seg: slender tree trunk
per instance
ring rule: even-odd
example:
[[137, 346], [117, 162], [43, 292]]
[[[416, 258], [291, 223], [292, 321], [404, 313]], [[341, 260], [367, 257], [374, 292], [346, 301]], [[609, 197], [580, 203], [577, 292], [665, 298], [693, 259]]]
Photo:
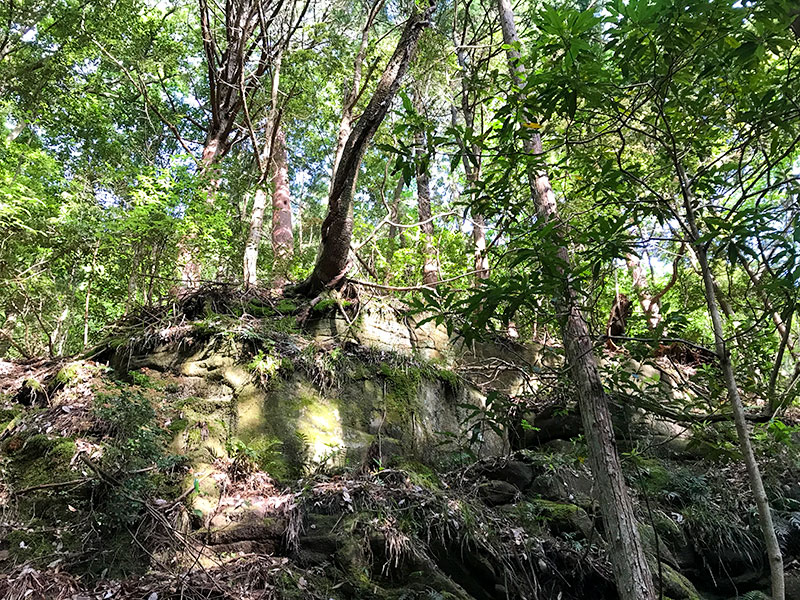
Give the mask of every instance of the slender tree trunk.
[[262, 235], [264, 215], [267, 199], [267, 193], [263, 187], [259, 187], [255, 192], [251, 212], [248, 236], [245, 248], [243, 264], [244, 270], [244, 284], [246, 288], [256, 286], [258, 282], [257, 273], [257, 266], [259, 247]]
[[88, 347], [89, 325], [89, 314], [91, 291], [92, 286], [95, 274], [96, 260], [100, 245], [98, 241], [95, 247], [92, 260], [91, 267], [87, 284], [84, 308], [83, 348]]
[[291, 197], [288, 176], [288, 155], [285, 134], [282, 127], [278, 126], [274, 140], [273, 159], [274, 178], [273, 176], [274, 189], [272, 199], [273, 214], [272, 219], [272, 244], [275, 263], [273, 278], [273, 288], [282, 288], [286, 281], [288, 265], [292, 257], [294, 249], [291, 208]]
[[375, 19], [384, 3], [384, 0], [374, 0], [370, 8], [361, 33], [360, 45], [353, 61], [353, 75], [350, 88], [344, 100], [337, 139], [337, 143], [332, 168], [332, 184], [336, 174], [348, 140], [352, 132], [354, 117], [353, 111], [361, 93], [363, 63], [368, 49], [370, 34]]
[[400, 202], [402, 197], [402, 193], [406, 183], [401, 175], [396, 184], [391, 205], [390, 206], [389, 216], [390, 222], [388, 236], [390, 244], [390, 258], [394, 251], [396, 242], [400, 230], [401, 229], [394, 224], [399, 223]]
[[434, 286], [439, 281], [439, 267], [434, 240], [434, 232], [431, 207], [430, 183], [426, 155], [426, 137], [424, 132], [415, 133], [416, 157], [416, 174], [418, 205], [418, 218], [421, 223], [420, 228], [422, 236], [423, 266], [423, 285]]
[[717, 303], [714, 280], [704, 245], [698, 241], [700, 237], [694, 209], [695, 201], [683, 166], [675, 159], [682, 192], [688, 227], [692, 237], [691, 245], [700, 267], [708, 309], [711, 317], [715, 340], [715, 346], [725, 381], [740, 445], [759, 516], [759, 521], [764, 539], [770, 568], [772, 600], [785, 600], [785, 589], [782, 554], [775, 531], [769, 503], [755, 456], [753, 451], [743, 405], [739, 392], [730, 355], [725, 338], [722, 320]]
[[476, 272], [476, 279], [479, 281], [489, 279], [490, 275], [490, 270], [488, 258], [485, 231], [485, 222], [482, 215], [474, 213], [472, 218], [473, 222], [473, 227], [472, 234], [474, 246], [474, 269]]
[[328, 213], [321, 228], [322, 246], [314, 270], [309, 278], [295, 289], [301, 295], [316, 295], [326, 288], [334, 288], [342, 284], [349, 266], [349, 253], [352, 240], [353, 220], [353, 202], [359, 169], [367, 147], [386, 114], [405, 74], [415, 51], [420, 34], [427, 24], [433, 6], [419, 12], [415, 9], [407, 21], [401, 37], [393, 54], [386, 66], [373, 95], [349, 136], [336, 170], [329, 194]]
[[[473, 211], [472, 216], [473, 226], [472, 235], [474, 247], [474, 267], [477, 283], [490, 278], [490, 272], [485, 233], [485, 221], [483, 216]], [[461, 108], [466, 128], [475, 128], [475, 118], [469, 96], [469, 88], [465, 74], [467, 67], [466, 57], [463, 49], [457, 48], [456, 53], [458, 64], [462, 70], [461, 83], [462, 87], [461, 100]], [[462, 144], [462, 159], [468, 187], [473, 188], [480, 177], [480, 156], [477, 148], [472, 144], [468, 150], [466, 144]], [[452, 117], [453, 125], [456, 126], [456, 108], [452, 107]], [[475, 200], [473, 192], [473, 201]]]
[[[590, 456], [592, 469], [599, 494], [602, 513], [610, 548], [610, 557], [621, 600], [656, 600], [652, 579], [638, 531], [632, 503], [624, 478], [615, 442], [607, 399], [601, 380], [591, 337], [575, 291], [571, 285], [568, 271], [563, 270], [563, 291], [555, 300], [562, 320], [562, 335], [569, 372], [577, 387], [581, 416]], [[562, 233], [554, 194], [548, 176], [529, 165], [528, 178], [539, 222], [543, 225], [550, 222], [556, 222], [554, 241], [559, 244], [558, 255], [559, 262], [564, 265], [570, 265], [570, 257]], [[519, 41], [509, 0], [497, 0], [504, 40], [512, 77], [519, 88], [523, 87], [524, 67], [520, 62]], [[535, 134], [525, 138], [524, 148], [527, 154], [542, 154], [541, 138]]]

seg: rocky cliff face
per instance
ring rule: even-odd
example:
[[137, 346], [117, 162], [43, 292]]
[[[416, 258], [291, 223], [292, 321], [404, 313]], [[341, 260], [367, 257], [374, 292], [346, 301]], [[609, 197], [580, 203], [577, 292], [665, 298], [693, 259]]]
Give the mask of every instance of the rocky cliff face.
[[[487, 600], [510, 598], [615, 598], [595, 496], [568, 389], [529, 374], [556, 362], [547, 349], [502, 341], [464, 346], [431, 324], [419, 328], [390, 305], [363, 307], [349, 314], [334, 306], [316, 312], [299, 328], [288, 304], [212, 311], [198, 302], [179, 317], [130, 324], [85, 361], [0, 362], [4, 406], [0, 412], [3, 517], [0, 547], [0, 598], [448, 598]], [[629, 480], [638, 499], [642, 532], [666, 599], [682, 600], [754, 594], [764, 586], [763, 552], [748, 503], [745, 483], [726, 424], [689, 431], [671, 419], [642, 418], [642, 412], [620, 404], [616, 415]], [[799, 463], [794, 447], [762, 435], [762, 448], [788, 559], [800, 552], [800, 487], [793, 484]], [[519, 406], [522, 394], [535, 394], [544, 403]], [[654, 374], [638, 364], [631, 372]]]

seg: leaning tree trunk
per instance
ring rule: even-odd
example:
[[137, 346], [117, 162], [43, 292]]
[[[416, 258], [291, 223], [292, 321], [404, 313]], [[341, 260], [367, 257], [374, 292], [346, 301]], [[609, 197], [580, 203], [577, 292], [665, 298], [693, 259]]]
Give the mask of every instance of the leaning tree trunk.
[[413, 13], [407, 21], [397, 46], [384, 71], [370, 100], [348, 138], [337, 165], [329, 195], [328, 212], [321, 229], [322, 245], [314, 270], [308, 279], [296, 288], [297, 293], [308, 296], [315, 295], [327, 288], [336, 288], [342, 284], [349, 266], [349, 253], [352, 239], [353, 223], [353, 202], [359, 169], [367, 147], [386, 114], [414, 55], [421, 32], [427, 25], [433, 7], [431, 4], [425, 11]]
[[274, 175], [273, 179], [274, 189], [272, 199], [273, 214], [272, 219], [272, 244], [275, 263], [273, 271], [273, 288], [282, 288], [286, 281], [288, 265], [294, 250], [294, 243], [291, 212], [291, 197], [288, 176], [288, 155], [285, 134], [282, 128], [279, 124], [274, 138], [273, 159]]
[[691, 235], [691, 245], [699, 265], [704, 285], [705, 296], [714, 332], [716, 352], [719, 358], [731, 406], [740, 445], [759, 516], [759, 521], [764, 539], [771, 573], [771, 600], [785, 600], [785, 588], [782, 555], [774, 527], [769, 503], [751, 443], [743, 405], [737, 384], [729, 350], [726, 342], [722, 320], [717, 303], [715, 290], [716, 286], [708, 259], [705, 246], [701, 242], [694, 209], [695, 201], [682, 165], [676, 161], [689, 231]]
[[[563, 234], [552, 188], [547, 174], [528, 165], [528, 179], [539, 222], [543, 224], [556, 223], [554, 240], [558, 247], [557, 255], [564, 286], [556, 299], [557, 308], [562, 320], [562, 335], [569, 372], [577, 388], [582, 421], [590, 455], [592, 470], [598, 490], [603, 518], [610, 546], [610, 556], [620, 598], [624, 600], [653, 600], [657, 597], [638, 531], [632, 503], [624, 478], [615, 442], [607, 399], [600, 376], [592, 340], [568, 272], [570, 257]], [[520, 63], [519, 41], [509, 0], [497, 0], [511, 75], [520, 90], [524, 87], [524, 66]], [[525, 138], [524, 149], [527, 154], [542, 154], [542, 146], [539, 134]]]
[[416, 175], [418, 206], [418, 216], [422, 238], [423, 266], [423, 285], [435, 286], [439, 279], [439, 267], [434, 240], [434, 230], [432, 218], [431, 202], [430, 181], [425, 153], [426, 143], [426, 135], [422, 132], [415, 134], [416, 156]]

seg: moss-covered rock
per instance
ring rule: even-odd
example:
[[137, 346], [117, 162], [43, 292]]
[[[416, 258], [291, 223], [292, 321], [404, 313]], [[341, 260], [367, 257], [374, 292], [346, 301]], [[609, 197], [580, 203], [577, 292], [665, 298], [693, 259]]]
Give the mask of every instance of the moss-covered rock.
[[50, 562], [57, 553], [66, 553], [80, 549], [80, 538], [72, 531], [61, 528], [56, 530], [39, 520], [34, 518], [25, 528], [15, 529], [7, 534], [6, 541], [10, 558], [18, 563], [29, 562]]
[[409, 367], [405, 368], [392, 366], [386, 363], [381, 363], [379, 367], [379, 373], [387, 381], [387, 390], [385, 396], [387, 419], [391, 422], [399, 424], [408, 423], [419, 410], [419, 389], [421, 381], [421, 373], [418, 367]]
[[18, 408], [11, 407], [13, 408], [0, 408], [0, 434], [10, 425], [16, 422], [22, 411]]
[[7, 444], [5, 448], [10, 457], [9, 474], [9, 481], [15, 490], [19, 490], [40, 485], [65, 481], [76, 478], [70, 468], [70, 464], [76, 452], [76, 446], [73, 439], [58, 437], [51, 438], [44, 434], [37, 434], [32, 436], [18, 440], [16, 444], [12, 443]]
[[[661, 563], [661, 572], [663, 583], [663, 594], [673, 600], [702, 600], [702, 598], [692, 583], [683, 575], [667, 564]], [[658, 566], [651, 566], [655, 581], [655, 585], [658, 586]]]
[[584, 509], [573, 504], [561, 503], [540, 499], [534, 499], [518, 503], [513, 510], [519, 518], [524, 527], [535, 532], [537, 528], [543, 525], [554, 535], [570, 536], [589, 539], [592, 533], [593, 525], [592, 521]]

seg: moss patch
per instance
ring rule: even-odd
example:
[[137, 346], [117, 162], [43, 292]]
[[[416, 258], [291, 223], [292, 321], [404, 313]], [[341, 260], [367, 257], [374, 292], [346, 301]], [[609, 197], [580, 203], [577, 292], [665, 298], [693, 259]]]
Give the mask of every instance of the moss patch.
[[[692, 583], [683, 575], [668, 565], [662, 563], [661, 567], [664, 595], [675, 600], [702, 600], [699, 594]], [[657, 575], [659, 568], [653, 567], [653, 573]]]
[[10, 475], [10, 481], [13, 487], [17, 490], [44, 484], [64, 481], [74, 478], [74, 474], [70, 470], [70, 463], [76, 452], [75, 442], [70, 438], [50, 438], [44, 434], [37, 434], [26, 439], [18, 450], [11, 452]]
[[546, 527], [555, 535], [575, 536], [589, 538], [593, 527], [591, 520], [585, 510], [573, 504], [556, 502], [540, 499], [534, 499], [529, 501], [520, 503], [515, 506], [514, 510], [525, 528], [534, 531], [538, 528]]
[[386, 363], [380, 363], [379, 372], [384, 378], [388, 385], [385, 399], [387, 419], [397, 424], [404, 424], [409, 423], [414, 414], [419, 412], [419, 399], [418, 395], [421, 382], [421, 373], [419, 368], [413, 367], [404, 368], [392, 366]]
[[434, 490], [441, 489], [441, 481], [435, 471], [431, 468], [417, 461], [402, 458], [397, 462], [397, 467], [407, 473], [412, 484], [429, 489]]
[[10, 532], [6, 538], [9, 548], [9, 556], [17, 563], [33, 561], [49, 562], [57, 552], [68, 552], [81, 549], [81, 542], [78, 536], [66, 530], [60, 529], [53, 532], [52, 528], [46, 527], [39, 520], [34, 520], [27, 529], [16, 529]]

